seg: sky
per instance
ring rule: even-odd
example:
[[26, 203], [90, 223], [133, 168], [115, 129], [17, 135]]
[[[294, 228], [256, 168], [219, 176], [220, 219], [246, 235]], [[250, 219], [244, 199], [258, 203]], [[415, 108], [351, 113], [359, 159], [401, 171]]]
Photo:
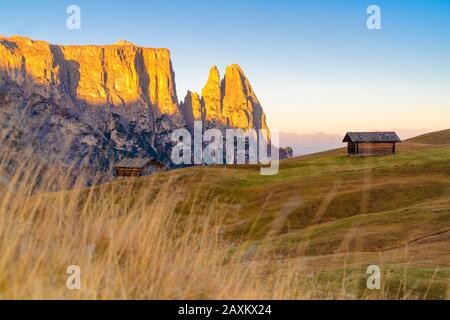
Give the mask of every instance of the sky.
[[[267, 1], [263, 0], [191, 1], [139, 1], [135, 0], [117, 1], [2, 1], [0, 15], [0, 34], [7, 36], [20, 35], [59, 44], [111, 44], [123, 39], [145, 47], [164, 47], [170, 49], [175, 72], [178, 97], [183, 100], [187, 90], [201, 91], [212, 65], [217, 65], [222, 75], [227, 65], [237, 63], [242, 67], [265, 110], [270, 128], [292, 133], [343, 133], [347, 131], [388, 130], [434, 130], [450, 128], [450, 0], [355, 0]], [[81, 9], [81, 30], [69, 30], [66, 26], [67, 15], [66, 10], [69, 5], [78, 5]], [[381, 10], [381, 30], [369, 30], [366, 25], [368, 5], [378, 5]]]

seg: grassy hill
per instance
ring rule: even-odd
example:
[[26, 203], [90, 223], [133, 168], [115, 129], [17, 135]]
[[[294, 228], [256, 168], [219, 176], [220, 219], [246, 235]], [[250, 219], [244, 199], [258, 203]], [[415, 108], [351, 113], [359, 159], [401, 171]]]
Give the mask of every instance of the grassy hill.
[[[41, 249], [43, 239], [52, 238], [48, 246], [57, 244], [59, 252], [69, 252], [82, 263], [93, 264], [98, 277], [89, 281], [104, 288], [105, 297], [120, 297], [107, 280], [120, 287], [125, 297], [190, 298], [411, 298], [450, 298], [450, 139], [447, 130], [409, 140], [399, 145], [397, 155], [366, 157], [347, 157], [344, 148], [281, 161], [279, 175], [261, 176], [258, 168], [249, 166], [193, 167], [136, 179], [121, 180], [88, 189], [34, 196], [14, 205], [29, 208], [21, 215], [25, 221], [30, 212], [51, 212], [44, 226], [61, 226], [61, 230], [42, 227], [41, 233], [36, 233], [36, 225], [27, 233], [26, 226], [19, 230], [29, 238], [31, 233]], [[382, 291], [366, 289], [366, 267], [374, 263], [382, 268]], [[109, 260], [117, 272], [124, 272], [118, 283], [102, 275]], [[80, 242], [85, 249], [95, 243], [95, 259], [79, 252]], [[140, 281], [142, 277], [154, 283], [150, 288]], [[72, 233], [78, 231], [76, 238], [68, 238], [65, 232]], [[0, 274], [8, 274], [2, 267], [0, 258]], [[41, 266], [47, 274], [48, 263]], [[92, 296], [81, 293], [79, 297], [88, 298]], [[18, 224], [10, 224], [13, 230]]]
[[450, 143], [450, 129], [446, 130], [443, 130], [438, 132], [434, 132], [418, 136], [414, 138], [408, 140], [408, 142], [413, 143], [427, 144], [436, 145], [449, 145]]
[[[183, 202], [179, 212], [192, 212], [216, 200], [228, 209], [216, 212], [222, 219], [226, 237], [233, 243], [242, 243], [241, 249], [262, 247], [266, 255], [280, 259], [288, 257], [302, 259], [306, 256], [309, 263], [321, 271], [328, 269], [341, 273], [344, 266], [355, 269], [377, 262], [385, 264], [396, 285], [392, 285], [389, 296], [395, 295], [402, 281], [417, 287], [412, 292], [419, 295], [427, 292], [438, 297], [445, 296], [450, 275], [450, 155], [450, 130], [430, 134], [406, 141], [399, 146], [397, 155], [373, 157], [348, 157], [343, 149], [329, 151], [318, 154], [290, 159], [282, 162], [279, 174], [274, 176], [261, 176], [256, 168], [240, 167], [198, 167], [167, 173], [176, 179], [176, 184], [183, 189]], [[403, 275], [405, 264], [411, 273], [407, 279], [399, 280]]]

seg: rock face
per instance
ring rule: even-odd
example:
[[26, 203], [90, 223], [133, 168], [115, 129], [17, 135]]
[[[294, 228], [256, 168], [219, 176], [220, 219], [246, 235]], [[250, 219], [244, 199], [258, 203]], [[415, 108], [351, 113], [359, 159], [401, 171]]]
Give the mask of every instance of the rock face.
[[202, 103], [205, 109], [205, 113], [204, 118], [210, 126], [214, 126], [216, 121], [218, 125], [219, 124], [223, 124], [224, 120], [222, 112], [222, 104], [221, 81], [219, 71], [217, 67], [213, 66], [210, 71], [208, 79], [202, 91]]
[[34, 41], [26, 38], [14, 37], [12, 38], [0, 38], [0, 65], [1, 85], [8, 81], [14, 82], [25, 90], [26, 95], [34, 93], [40, 94], [45, 97], [49, 97], [72, 100], [74, 105], [109, 106], [117, 107], [134, 105], [143, 106], [149, 106], [154, 116], [159, 117], [163, 114], [174, 116], [179, 115], [174, 76], [168, 49], [149, 49], [138, 47], [123, 41], [115, 45], [105, 46], [56, 46], [40, 41]]
[[193, 125], [194, 121], [204, 121], [205, 111], [204, 106], [200, 100], [198, 93], [189, 91], [188, 92], [184, 100], [181, 104], [181, 108], [184, 119], [189, 129], [193, 131]]
[[247, 79], [239, 66], [230, 65], [221, 81], [217, 66], [211, 69], [208, 80], [202, 91], [202, 97], [190, 91], [182, 103], [178, 102], [175, 81], [169, 50], [143, 48], [123, 40], [113, 45], [101, 46], [58, 46], [21, 37], [0, 38], [0, 132], [3, 137], [27, 137], [21, 141], [15, 141], [15, 145], [31, 144], [38, 155], [47, 154], [55, 155], [64, 164], [75, 163], [107, 170], [112, 162], [124, 157], [143, 156], [157, 156], [170, 165], [169, 157], [172, 144], [170, 137], [172, 130], [183, 127], [192, 128], [193, 121], [200, 120], [208, 127], [267, 128], [263, 111]]
[[[249, 82], [241, 68], [238, 65], [234, 64], [227, 67], [224, 78], [221, 81], [219, 71], [215, 65], [211, 68], [207, 82], [202, 91], [201, 106], [201, 117], [198, 113], [195, 120], [203, 119], [206, 128], [218, 127], [221, 128], [241, 128], [268, 129], [267, 126], [264, 112]], [[185, 97], [185, 101], [191, 101], [191, 92]]]
[[239, 66], [234, 64], [235, 65], [228, 66], [221, 86], [222, 98], [222, 110], [228, 126], [242, 128], [253, 128], [257, 129], [262, 128], [266, 129], [267, 127], [264, 112], [263, 114], [262, 108], [248, 80]]

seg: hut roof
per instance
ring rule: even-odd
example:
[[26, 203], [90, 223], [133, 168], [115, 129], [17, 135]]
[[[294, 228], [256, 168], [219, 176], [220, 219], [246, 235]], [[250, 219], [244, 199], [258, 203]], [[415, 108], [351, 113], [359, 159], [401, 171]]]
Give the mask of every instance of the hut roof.
[[140, 157], [136, 157], [138, 158], [125, 158], [114, 164], [114, 168], [143, 168], [150, 164], [152, 164], [160, 166], [165, 166], [163, 163], [156, 159], [152, 157], [144, 157], [146, 158]]
[[366, 143], [381, 143], [386, 142], [388, 143], [401, 142], [401, 140], [395, 132], [348, 132], [345, 136], [343, 142]]

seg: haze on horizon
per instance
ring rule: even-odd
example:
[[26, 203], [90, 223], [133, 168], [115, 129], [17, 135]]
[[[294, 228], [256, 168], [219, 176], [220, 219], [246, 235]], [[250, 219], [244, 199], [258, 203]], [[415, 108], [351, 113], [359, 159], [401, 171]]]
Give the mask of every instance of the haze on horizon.
[[[227, 64], [238, 63], [247, 75], [267, 115], [269, 126], [284, 132], [341, 134], [346, 131], [369, 130], [397, 130], [418, 133], [448, 128], [450, 120], [450, 2], [444, 0], [428, 1], [338, 1], [324, 0], [299, 3], [295, 1], [194, 1], [190, 2], [174, 1], [167, 3], [131, 0], [126, 2], [86, 1], [77, 0], [73, 3], [68, 1], [41, 1], [25, 5], [11, 2], [3, 4], [0, 14], [0, 34], [8, 36], [17, 34], [58, 44], [108, 44], [124, 39], [145, 47], [165, 47], [170, 48], [176, 76], [178, 98], [182, 101], [188, 89], [200, 92], [206, 81], [206, 77], [211, 66], [217, 64], [222, 75]], [[66, 9], [71, 3], [81, 7], [82, 30], [69, 31], [66, 27]], [[382, 15], [382, 29], [369, 31], [366, 26], [367, 7], [372, 4], [380, 5]]]

